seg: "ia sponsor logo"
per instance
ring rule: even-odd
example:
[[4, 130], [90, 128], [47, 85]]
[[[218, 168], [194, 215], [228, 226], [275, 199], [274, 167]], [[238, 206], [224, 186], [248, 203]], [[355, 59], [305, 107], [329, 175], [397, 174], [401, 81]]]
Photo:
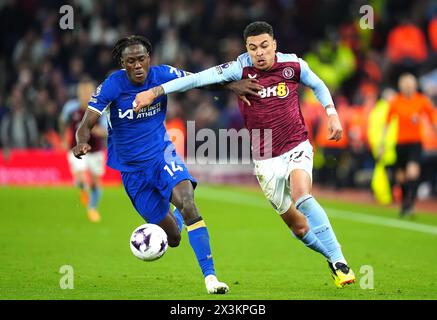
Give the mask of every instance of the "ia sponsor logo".
[[161, 103], [159, 102], [155, 104], [148, 107], [146, 107], [142, 108], [138, 114], [135, 114], [134, 110], [132, 109], [128, 109], [123, 112], [123, 110], [122, 109], [118, 109], [118, 115], [120, 119], [126, 118], [131, 120], [135, 117], [136, 119], [145, 118], [156, 115], [157, 114], [161, 111]]

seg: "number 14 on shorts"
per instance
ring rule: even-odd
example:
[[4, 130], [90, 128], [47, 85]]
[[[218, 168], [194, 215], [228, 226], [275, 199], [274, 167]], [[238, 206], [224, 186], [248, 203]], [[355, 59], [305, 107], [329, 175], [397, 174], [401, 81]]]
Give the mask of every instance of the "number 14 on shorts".
[[171, 163], [171, 167], [170, 169], [169, 165], [165, 165], [164, 168], [171, 177], [173, 177], [175, 172], [178, 171], [183, 171], [183, 167], [179, 165], [176, 165], [174, 161], [172, 161]]

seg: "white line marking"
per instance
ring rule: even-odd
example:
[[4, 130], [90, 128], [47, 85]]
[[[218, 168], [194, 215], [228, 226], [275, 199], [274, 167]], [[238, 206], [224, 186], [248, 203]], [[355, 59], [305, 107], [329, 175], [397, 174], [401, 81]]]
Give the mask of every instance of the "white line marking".
[[[420, 232], [430, 234], [437, 235], [437, 227], [430, 225], [406, 221], [402, 221], [391, 218], [375, 216], [359, 212], [352, 212], [344, 210], [335, 209], [328, 206], [323, 206], [328, 209], [328, 216], [334, 218], [375, 225]], [[220, 190], [208, 187], [202, 187], [196, 190], [196, 197], [212, 199], [212, 200], [242, 205], [274, 210], [269, 205], [268, 201], [255, 196], [245, 194], [236, 192]]]

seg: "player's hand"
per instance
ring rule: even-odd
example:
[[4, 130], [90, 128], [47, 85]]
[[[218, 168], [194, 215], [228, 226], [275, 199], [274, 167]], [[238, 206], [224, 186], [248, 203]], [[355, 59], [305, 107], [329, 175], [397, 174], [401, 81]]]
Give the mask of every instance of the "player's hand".
[[246, 96], [246, 95], [250, 95], [259, 96], [259, 91], [263, 90], [263, 86], [258, 83], [260, 82], [256, 79], [245, 79], [237, 81], [231, 82], [227, 84], [227, 88], [228, 88], [234, 92], [243, 102], [250, 106], [251, 105], [249, 101]]
[[155, 94], [152, 89], [148, 89], [150, 90], [143, 91], [137, 94], [135, 99], [133, 102], [133, 108], [136, 113], [137, 113], [143, 108], [148, 106], [152, 104], [152, 103], [156, 98]]
[[334, 114], [328, 116], [328, 127], [329, 135], [328, 139], [331, 140], [339, 141], [342, 137], [343, 131], [338, 115]]
[[87, 143], [80, 143], [73, 147], [72, 151], [75, 157], [79, 159], [82, 159], [80, 158], [91, 150], [91, 146]]

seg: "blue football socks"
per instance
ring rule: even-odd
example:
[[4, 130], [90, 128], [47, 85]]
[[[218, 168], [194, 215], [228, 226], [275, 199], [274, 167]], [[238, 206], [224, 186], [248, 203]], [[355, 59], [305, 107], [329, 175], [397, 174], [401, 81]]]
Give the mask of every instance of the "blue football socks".
[[92, 187], [91, 190], [90, 194], [89, 207], [91, 209], [96, 209], [98, 205], [102, 193], [101, 188], [97, 187]]
[[178, 209], [176, 207], [173, 212], [174, 218], [175, 216], [176, 221], [179, 231], [182, 231], [183, 226], [184, 222], [182, 215]]
[[328, 260], [332, 263], [339, 261], [346, 261], [342, 253], [340, 245], [337, 240], [326, 213], [316, 200], [310, 195], [306, 195], [297, 200], [296, 204], [296, 208], [306, 216], [310, 228], [326, 249]]
[[190, 221], [190, 223], [187, 223], [187, 230], [190, 244], [193, 250], [194, 251], [200, 267], [204, 276], [205, 277], [209, 275], [215, 275], [214, 265], [212, 256], [211, 252], [209, 235], [205, 223], [201, 217], [200, 217], [194, 221]]
[[329, 253], [311, 229], [309, 229], [307, 233], [301, 238], [295, 237], [302, 241], [305, 245], [306, 246], [312, 249], [317, 252], [321, 253], [323, 255], [327, 258], [329, 258]]

